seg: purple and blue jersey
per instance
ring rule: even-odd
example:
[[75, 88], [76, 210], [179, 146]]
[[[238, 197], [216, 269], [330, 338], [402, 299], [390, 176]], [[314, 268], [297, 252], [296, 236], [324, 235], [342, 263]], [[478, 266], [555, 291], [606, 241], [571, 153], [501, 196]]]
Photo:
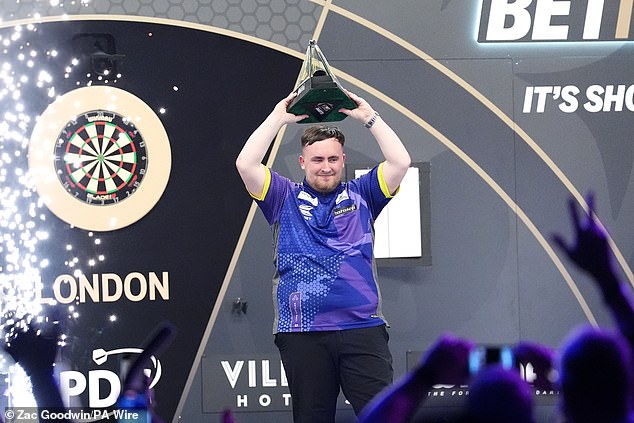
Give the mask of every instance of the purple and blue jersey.
[[363, 176], [341, 184], [334, 191], [325, 194], [316, 191], [306, 183], [296, 183], [267, 168], [266, 182], [260, 198], [254, 197], [273, 231], [274, 262], [276, 270], [273, 280], [273, 298], [275, 311], [274, 332], [298, 332], [338, 330], [371, 327], [386, 323], [381, 311], [381, 297], [376, 278], [376, 269], [373, 257], [373, 222], [392, 197], [387, 188], [383, 177], [381, 164]]

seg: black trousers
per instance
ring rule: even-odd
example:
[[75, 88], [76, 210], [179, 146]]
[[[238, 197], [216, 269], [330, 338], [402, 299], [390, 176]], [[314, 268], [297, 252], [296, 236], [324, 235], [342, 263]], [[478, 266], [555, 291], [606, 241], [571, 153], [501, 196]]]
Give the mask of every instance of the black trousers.
[[392, 357], [388, 345], [389, 337], [385, 325], [368, 328], [333, 331], [290, 333], [279, 333], [275, 335], [275, 343], [279, 350], [289, 385], [292, 401], [294, 423], [334, 423], [337, 400], [340, 388], [357, 415], [370, 400], [385, 387], [392, 383], [393, 377]]

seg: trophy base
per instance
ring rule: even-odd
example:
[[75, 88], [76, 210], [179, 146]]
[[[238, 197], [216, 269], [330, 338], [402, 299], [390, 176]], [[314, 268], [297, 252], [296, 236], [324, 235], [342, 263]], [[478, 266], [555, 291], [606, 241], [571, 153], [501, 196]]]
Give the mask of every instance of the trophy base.
[[291, 114], [300, 115], [307, 114], [308, 117], [298, 122], [299, 124], [341, 121], [348, 116], [338, 111], [340, 108], [353, 109], [357, 107], [356, 103], [350, 99], [336, 82], [326, 75], [320, 75], [308, 78], [295, 90], [298, 94], [289, 105], [288, 110]]

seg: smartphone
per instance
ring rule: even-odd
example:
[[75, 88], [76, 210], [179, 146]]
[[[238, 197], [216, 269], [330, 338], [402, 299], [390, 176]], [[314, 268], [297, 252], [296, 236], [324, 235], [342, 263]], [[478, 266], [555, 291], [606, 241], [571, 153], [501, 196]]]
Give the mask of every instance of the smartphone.
[[480, 345], [472, 349], [469, 356], [469, 369], [471, 374], [475, 375], [484, 368], [491, 365], [499, 365], [505, 369], [510, 369], [514, 367], [515, 361], [513, 354], [512, 347], [505, 345], [500, 346], [486, 345]]

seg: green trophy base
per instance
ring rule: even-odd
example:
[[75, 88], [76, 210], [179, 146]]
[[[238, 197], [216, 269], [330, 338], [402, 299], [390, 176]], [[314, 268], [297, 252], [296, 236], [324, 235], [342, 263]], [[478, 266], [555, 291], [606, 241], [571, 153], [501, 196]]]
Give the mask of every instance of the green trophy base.
[[356, 103], [349, 98], [341, 88], [338, 83], [326, 74], [322, 75], [315, 75], [308, 78], [299, 85], [295, 91], [299, 93], [289, 105], [288, 110], [291, 114], [300, 115], [307, 114], [308, 117], [298, 122], [299, 124], [310, 123], [328, 122], [341, 121], [348, 116], [338, 111], [340, 108], [353, 109], [357, 107]]

